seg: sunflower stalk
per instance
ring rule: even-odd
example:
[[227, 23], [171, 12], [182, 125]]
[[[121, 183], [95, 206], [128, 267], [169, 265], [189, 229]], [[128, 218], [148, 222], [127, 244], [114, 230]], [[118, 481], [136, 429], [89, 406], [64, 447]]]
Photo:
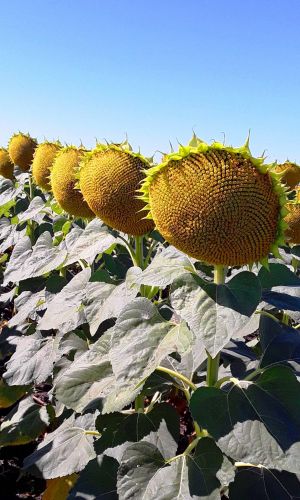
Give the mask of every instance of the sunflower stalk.
[[[220, 357], [220, 352], [214, 359], [207, 351], [207, 373], [206, 380], [207, 386], [214, 386], [218, 380], [218, 376]], [[214, 265], [214, 284], [220, 285], [225, 283], [225, 270], [224, 266], [220, 265]]]
[[[143, 236], [136, 236], [135, 239], [135, 265], [143, 270], [144, 270], [145, 265], [144, 260], [143, 246], [144, 238]], [[145, 286], [141, 285], [140, 289], [140, 293], [142, 297], [146, 297], [148, 292]]]

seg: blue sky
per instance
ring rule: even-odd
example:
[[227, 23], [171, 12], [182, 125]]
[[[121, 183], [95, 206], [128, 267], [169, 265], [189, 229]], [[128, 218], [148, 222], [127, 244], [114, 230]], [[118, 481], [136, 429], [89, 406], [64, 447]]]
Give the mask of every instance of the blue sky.
[[237, 146], [243, 143], [250, 128], [253, 154], [260, 155], [266, 148], [269, 161], [290, 159], [300, 163], [300, 0], [42, 0], [0, 0], [0, 145], [4, 145], [15, 130], [28, 131], [40, 140], [56, 138], [77, 144], [81, 139], [87, 147], [93, 147], [95, 138], [120, 141], [128, 134], [130, 142], [148, 156], [156, 150], [168, 151], [169, 141], [186, 143], [194, 130], [205, 141], [226, 139], [226, 143]]

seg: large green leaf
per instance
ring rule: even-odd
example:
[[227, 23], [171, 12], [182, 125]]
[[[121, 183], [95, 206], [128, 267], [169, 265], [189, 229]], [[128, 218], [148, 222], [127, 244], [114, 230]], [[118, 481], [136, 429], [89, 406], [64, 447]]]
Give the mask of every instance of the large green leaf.
[[57, 399], [68, 407], [80, 412], [85, 408], [93, 403], [101, 402], [114, 387], [115, 380], [108, 354], [111, 345], [112, 335], [112, 330], [105, 333], [101, 338], [92, 345], [90, 350], [78, 358], [65, 370], [56, 378], [54, 389], [55, 395]]
[[230, 484], [229, 491], [229, 496], [230, 500], [260, 500], [296, 500], [300, 498], [300, 476], [285, 471], [269, 470], [264, 467], [240, 467], [237, 473], [235, 480]]
[[46, 303], [52, 299], [52, 295], [44, 289], [43, 290], [33, 293], [29, 291], [24, 291], [14, 300], [14, 304], [17, 311], [17, 313], [9, 320], [8, 325], [10, 327], [16, 326], [24, 322], [28, 318], [34, 318], [36, 312], [41, 311], [47, 307]]
[[258, 273], [258, 277], [261, 283], [262, 288], [271, 289], [274, 287], [281, 286], [279, 287], [285, 286], [287, 287], [300, 286], [300, 280], [288, 267], [283, 264], [271, 263], [268, 270], [263, 266]]
[[252, 273], [244, 271], [236, 275], [225, 285], [218, 285], [206, 282], [197, 276], [186, 274], [172, 285], [171, 292], [171, 303], [176, 312], [187, 322], [196, 337], [200, 337], [211, 356], [215, 357], [231, 338], [241, 336], [244, 327], [248, 323], [260, 300], [261, 290], [257, 277]]
[[89, 282], [91, 275], [91, 268], [86, 268], [76, 275], [55, 297], [50, 304], [46, 312], [38, 325], [41, 330], [58, 329], [63, 333], [68, 332], [82, 324], [88, 322], [90, 326], [90, 334], [94, 335], [101, 323], [107, 319], [118, 316], [123, 307], [133, 299], [138, 291], [134, 289], [130, 290], [126, 282], [117, 286], [111, 283], [95, 282]]
[[298, 372], [300, 365], [300, 335], [298, 331], [288, 326], [276, 321], [271, 318], [262, 316], [260, 323], [260, 341], [263, 352], [260, 362], [260, 367], [266, 368], [265, 367], [277, 364], [288, 364], [295, 368]]
[[84, 230], [79, 227], [75, 227], [67, 234], [66, 239], [61, 242], [59, 246], [54, 246], [51, 235], [47, 231], [41, 234], [33, 248], [29, 238], [25, 238], [17, 243], [13, 251], [8, 265], [4, 274], [5, 283], [11, 282], [17, 282], [26, 279], [45, 274], [63, 265], [66, 266], [83, 259], [87, 260], [91, 262], [97, 254], [107, 250], [118, 241], [101, 222], [95, 218]]
[[37, 196], [31, 200], [29, 207], [25, 211], [18, 215], [18, 218], [19, 222], [24, 222], [30, 220], [39, 220], [41, 219], [36, 217], [43, 211], [50, 214], [50, 210], [46, 208], [45, 203], [41, 197]]
[[26, 385], [21, 385], [9, 386], [1, 377], [0, 382], [0, 408], [7, 408], [11, 406], [30, 390], [30, 386]]
[[220, 489], [222, 484], [228, 485], [234, 476], [234, 468], [222, 454], [220, 450], [211, 438], [203, 438], [199, 442], [193, 454], [179, 457], [168, 465], [157, 472], [147, 486], [145, 497], [150, 500], [193, 500], [197, 499], [206, 500], [220, 500]]
[[22, 338], [18, 341], [16, 350], [6, 365], [7, 369], [3, 376], [8, 385], [26, 385], [34, 382], [38, 384], [44, 382], [52, 373], [54, 362], [59, 359], [61, 355], [57, 349], [57, 345], [58, 341], [54, 338], [50, 337], [44, 338], [38, 333]]
[[220, 500], [220, 486], [227, 485], [233, 479], [234, 471], [232, 466], [211, 438], [202, 438], [193, 453], [176, 457], [170, 463], [164, 462], [162, 456], [156, 447], [146, 442], [141, 442], [130, 446], [126, 449], [122, 458], [118, 474], [118, 491], [120, 500], [134, 499], [149, 500]]
[[69, 418], [64, 421], [54, 432], [47, 434], [43, 441], [39, 444], [36, 450], [24, 460], [24, 469], [39, 475], [42, 475], [44, 479], [48, 479], [65, 476], [83, 470], [87, 463], [96, 456], [93, 445], [95, 437], [89, 432], [93, 432], [95, 428], [94, 425], [95, 418], [93, 414], [87, 414], [76, 418], [74, 413]]
[[191, 261], [187, 256], [179, 251], [175, 248], [170, 246], [156, 255], [151, 263], [143, 273], [136, 277], [136, 283], [164, 288], [182, 275], [188, 271], [193, 272], [193, 267]]
[[125, 452], [122, 458], [117, 477], [117, 489], [120, 500], [144, 500], [146, 499], [151, 500], [146, 495], [147, 486], [150, 480], [165, 463], [163, 457], [157, 448], [153, 444], [145, 442], [139, 442], [128, 447]]
[[118, 317], [122, 309], [135, 298], [138, 292], [137, 288], [131, 288], [126, 276], [125, 282], [120, 284], [117, 286], [108, 283], [98, 282], [88, 283], [87, 287], [86, 296], [84, 303], [84, 309], [87, 322], [89, 323], [91, 335], [94, 335], [101, 323], [110, 318]]
[[148, 300], [144, 298], [137, 298], [124, 308], [118, 318], [114, 328], [114, 341], [109, 354], [118, 387], [118, 393], [113, 396], [115, 399], [122, 398], [122, 390], [133, 390], [149, 376], [166, 356], [172, 352], [176, 351], [181, 354], [185, 354], [190, 348], [192, 339], [192, 335], [184, 322], [177, 325], [163, 320], [155, 306]]
[[0, 240], [3, 240], [0, 245], [0, 253], [4, 253], [6, 250], [15, 245], [23, 238], [25, 237], [26, 229], [19, 230], [18, 226], [14, 224], [11, 224], [10, 220], [2, 217], [0, 220]]
[[98, 455], [106, 451], [110, 448], [115, 448], [126, 443], [127, 447], [131, 443], [138, 442], [145, 438], [147, 442], [151, 441], [159, 450], [165, 458], [169, 458], [175, 454], [177, 449], [179, 436], [179, 415], [173, 407], [166, 403], [162, 403], [155, 406], [150, 412], [144, 413], [135, 413], [127, 415], [122, 413], [114, 413], [107, 415], [100, 415], [97, 419], [96, 425], [97, 429], [101, 434], [101, 438], [95, 443], [95, 449]]
[[96, 255], [104, 252], [118, 242], [118, 241], [103, 223], [103, 222], [96, 218], [87, 225], [85, 229], [82, 229], [78, 227], [73, 228], [67, 235], [65, 241], [59, 246], [67, 249], [67, 257], [63, 265], [66, 266], [72, 264], [80, 259], [83, 259], [92, 262]]
[[88, 341], [80, 337], [77, 333], [73, 332], [69, 332], [63, 336], [59, 342], [58, 349], [61, 354], [66, 355], [73, 353], [75, 359], [85, 353], [88, 349]]
[[200, 425], [208, 430], [209, 434], [215, 438], [219, 446], [224, 453], [236, 461], [250, 463], [280, 470], [284, 469], [290, 472], [298, 472], [300, 467], [300, 385], [290, 368], [280, 366], [267, 369], [256, 381], [238, 381], [226, 386], [223, 390], [212, 387], [202, 387], [196, 390], [191, 399], [190, 405], [193, 417]]
[[54, 246], [53, 247], [52, 238], [49, 232], [44, 232], [38, 239], [34, 247], [31, 246], [31, 242], [29, 237], [24, 238], [17, 243], [14, 249], [4, 274], [4, 284], [11, 282], [16, 282], [37, 276], [40, 276], [62, 265], [67, 255], [67, 251]]
[[86, 268], [79, 273], [57, 294], [49, 305], [43, 317], [39, 322], [38, 327], [40, 330], [59, 329], [61, 333], [66, 333], [74, 329], [85, 322], [86, 320], [83, 308], [81, 306], [83, 300], [86, 294], [86, 287], [91, 274], [90, 268]]
[[23, 177], [20, 181], [19, 186], [15, 188], [13, 183], [12, 181], [7, 179], [3, 179], [0, 185], [0, 207], [1, 207], [14, 200], [22, 193], [24, 185], [25, 179], [24, 175]]
[[68, 500], [78, 500], [82, 499], [87, 500], [118, 500], [117, 489], [117, 473], [119, 465], [115, 459], [103, 455], [101, 455], [90, 461], [80, 475], [73, 488], [69, 493]]
[[0, 447], [25, 444], [32, 441], [45, 431], [50, 422], [50, 418], [53, 417], [53, 410], [51, 406], [40, 406], [33, 401], [32, 396], [29, 396], [20, 402], [18, 406], [13, 409], [5, 418], [2, 423], [0, 429]]

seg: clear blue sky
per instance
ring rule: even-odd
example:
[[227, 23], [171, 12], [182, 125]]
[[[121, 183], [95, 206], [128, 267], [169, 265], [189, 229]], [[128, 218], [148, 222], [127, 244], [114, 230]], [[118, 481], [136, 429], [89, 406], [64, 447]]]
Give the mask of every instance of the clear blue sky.
[[289, 159], [300, 162], [300, 0], [0, 0], [0, 144], [4, 145], [15, 130], [28, 131], [40, 140], [56, 138], [77, 144], [82, 140], [87, 147], [93, 146], [94, 138], [121, 141], [126, 131], [133, 146], [148, 155], [157, 150], [168, 151], [169, 141], [186, 143], [193, 130], [206, 141], [222, 140], [225, 132], [227, 143], [238, 146], [243, 142], [250, 127], [252, 151], [257, 155], [266, 149], [269, 161]]

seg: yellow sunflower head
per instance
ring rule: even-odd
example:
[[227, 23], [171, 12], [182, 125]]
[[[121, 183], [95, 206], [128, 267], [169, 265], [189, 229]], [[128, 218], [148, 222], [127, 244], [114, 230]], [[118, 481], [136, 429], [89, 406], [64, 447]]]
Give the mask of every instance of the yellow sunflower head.
[[51, 168], [57, 153], [61, 147], [61, 144], [58, 142], [51, 142], [45, 141], [44, 143], [40, 143], [37, 147], [35, 151], [33, 160], [32, 165], [32, 174], [36, 184], [44, 190], [47, 191], [51, 190], [50, 178], [50, 174]]
[[157, 228], [167, 241], [185, 253], [197, 259], [213, 265], [238, 266], [260, 262], [267, 264], [269, 251], [278, 256], [278, 245], [284, 244], [284, 231], [288, 225], [283, 219], [287, 213], [285, 188], [281, 184], [278, 175], [272, 171], [272, 166], [265, 165], [263, 158], [253, 158], [250, 152], [248, 142], [241, 148], [227, 147], [219, 143], [207, 144], [194, 136], [187, 147], [180, 146], [179, 151], [168, 156], [163, 163], [148, 170], [141, 191], [141, 199], [150, 206], [148, 217], [153, 219]]
[[154, 221], [145, 219], [142, 211], [145, 207], [145, 203], [137, 198], [137, 192], [141, 182], [145, 177], [144, 171], [150, 166], [147, 160], [140, 153], [134, 153], [127, 142], [118, 145], [114, 144], [100, 144], [90, 153], [86, 154], [81, 164], [79, 174], [79, 185], [85, 200], [96, 215], [108, 225], [117, 230], [136, 236], [145, 234], [154, 228]]
[[7, 149], [3, 148], [0, 148], [0, 176], [2, 176], [8, 179], [12, 180], [14, 176], [13, 174], [14, 172], [14, 164], [11, 162]]
[[300, 191], [298, 188], [296, 191], [296, 199], [292, 202], [287, 204], [286, 206], [288, 213], [285, 219], [286, 223], [288, 224], [288, 228], [285, 230], [286, 242], [290, 244], [300, 244]]
[[76, 187], [76, 173], [80, 161], [86, 151], [82, 148], [78, 148], [75, 146], [68, 146], [59, 150], [56, 156], [53, 164], [51, 168], [50, 181], [54, 197], [62, 208], [68, 213], [76, 217], [92, 219], [95, 216], [83, 198], [82, 193]]
[[37, 140], [33, 138], [28, 134], [24, 134], [20, 132], [11, 137], [8, 147], [8, 151], [10, 158], [14, 165], [17, 165], [23, 172], [27, 172], [30, 168], [32, 163], [34, 152], [37, 146]]
[[288, 161], [284, 163], [277, 165], [276, 166], [274, 170], [277, 172], [282, 174], [281, 181], [285, 184], [292, 190], [300, 183], [300, 166], [295, 163], [292, 163]]

